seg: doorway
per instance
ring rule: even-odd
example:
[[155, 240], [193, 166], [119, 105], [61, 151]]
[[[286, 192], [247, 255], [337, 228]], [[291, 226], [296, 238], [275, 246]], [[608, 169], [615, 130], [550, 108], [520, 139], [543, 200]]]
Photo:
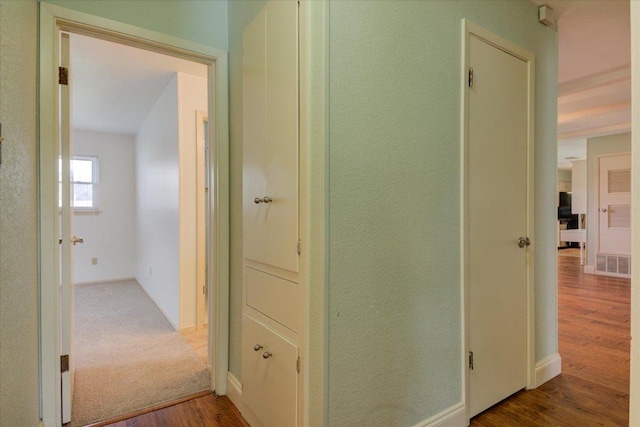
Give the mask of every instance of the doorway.
[[224, 213], [228, 204], [228, 182], [224, 179], [227, 163], [225, 156], [228, 141], [225, 126], [226, 106], [218, 100], [226, 98], [226, 54], [221, 51], [119, 23], [75, 12], [47, 4], [41, 4], [41, 51], [46, 52], [41, 59], [40, 80], [40, 178], [41, 226], [40, 233], [41, 249], [40, 283], [41, 291], [42, 401], [43, 420], [46, 426], [59, 424], [62, 419], [61, 410], [63, 399], [60, 389], [61, 371], [60, 332], [58, 325], [63, 313], [60, 298], [61, 292], [57, 285], [59, 272], [58, 233], [59, 229], [56, 179], [50, 179], [57, 175], [58, 145], [42, 142], [59, 140], [57, 121], [58, 111], [58, 48], [61, 31], [92, 36], [99, 39], [109, 39], [126, 45], [133, 46], [197, 62], [207, 67], [207, 104], [215, 124], [209, 128], [209, 139], [212, 143], [210, 176], [215, 177], [212, 183], [211, 215], [207, 220], [212, 237], [211, 250], [207, 257], [209, 282], [213, 285], [209, 296], [209, 315], [208, 323], [216, 327], [209, 330], [208, 337], [213, 374], [209, 388], [221, 394], [226, 393], [225, 375], [228, 346], [226, 334], [220, 333], [227, 329], [227, 309], [225, 296], [228, 291], [226, 258], [228, 254], [225, 235], [228, 231], [228, 217]]
[[465, 21], [465, 79], [463, 111], [464, 125], [464, 186], [463, 211], [464, 230], [463, 243], [464, 257], [463, 272], [465, 315], [465, 369], [468, 417], [472, 417], [514, 393], [530, 385], [532, 362], [531, 328], [533, 324], [531, 250], [533, 200], [531, 191], [533, 142], [531, 113], [533, 109], [533, 54]]
[[[196, 117], [207, 105], [206, 66], [161, 54], [77, 34], [69, 34], [69, 90], [71, 94], [70, 133], [72, 213], [71, 234], [81, 236], [84, 243], [71, 246], [71, 307], [73, 318], [70, 374], [73, 379], [71, 426], [88, 424], [139, 410], [207, 390], [210, 383], [207, 354], [207, 334], [201, 318], [199, 333], [195, 335], [198, 287], [203, 290], [207, 253], [196, 246], [196, 242], [204, 242], [206, 233], [204, 198], [205, 169], [196, 165], [204, 160], [204, 145], [197, 143]], [[186, 332], [193, 349], [180, 337]], [[64, 257], [61, 271], [67, 270]]]

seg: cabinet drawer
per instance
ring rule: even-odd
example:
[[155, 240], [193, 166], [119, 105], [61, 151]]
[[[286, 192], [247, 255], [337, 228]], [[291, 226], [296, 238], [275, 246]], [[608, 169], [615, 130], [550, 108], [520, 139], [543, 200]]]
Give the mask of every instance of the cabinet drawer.
[[265, 427], [295, 427], [297, 423], [298, 391], [298, 374], [297, 369], [298, 347], [272, 330], [246, 314], [243, 316], [242, 387], [243, 401], [261, 421]]
[[259, 271], [250, 267], [246, 267], [246, 303], [248, 305], [297, 333], [301, 332], [304, 319], [303, 318], [304, 309], [302, 287], [297, 283], [286, 280], [276, 276]]

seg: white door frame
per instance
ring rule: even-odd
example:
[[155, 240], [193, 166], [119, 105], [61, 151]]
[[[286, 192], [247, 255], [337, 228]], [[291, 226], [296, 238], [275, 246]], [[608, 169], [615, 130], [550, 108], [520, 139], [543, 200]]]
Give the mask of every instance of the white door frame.
[[58, 239], [57, 173], [58, 151], [58, 49], [61, 30], [113, 41], [201, 63], [208, 66], [208, 107], [211, 124], [209, 130], [211, 175], [213, 192], [211, 211], [214, 215], [209, 224], [213, 240], [208, 258], [210, 291], [209, 297], [209, 325], [209, 353], [212, 357], [212, 390], [223, 396], [227, 391], [226, 379], [228, 367], [229, 230], [228, 93], [228, 75], [227, 52], [193, 42], [134, 26], [45, 3], [40, 3], [39, 104], [38, 142], [39, 162], [39, 276], [41, 399], [42, 420], [45, 427], [59, 427], [61, 419], [60, 360], [60, 308], [57, 278], [59, 274]]
[[[470, 304], [469, 295], [469, 247], [467, 238], [469, 234], [468, 173], [469, 162], [468, 131], [469, 98], [468, 85], [468, 72], [470, 65], [470, 37], [475, 36], [501, 50], [521, 59], [527, 63], [529, 75], [528, 157], [527, 164], [527, 236], [534, 237], [534, 107], [535, 58], [532, 53], [464, 19], [462, 21], [461, 116], [461, 214], [462, 221], [461, 234], [461, 295], [463, 306], [461, 313], [462, 339], [462, 393], [465, 404], [466, 418], [469, 419], [469, 412], [470, 384], [468, 364], [468, 355], [470, 342], [468, 321]], [[533, 251], [528, 251], [527, 262], [527, 372], [527, 389], [535, 388], [535, 325], [534, 280]]]

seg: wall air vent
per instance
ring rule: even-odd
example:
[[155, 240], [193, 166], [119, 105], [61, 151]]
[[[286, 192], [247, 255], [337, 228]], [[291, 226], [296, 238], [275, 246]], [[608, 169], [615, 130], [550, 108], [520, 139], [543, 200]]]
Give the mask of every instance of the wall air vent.
[[597, 253], [596, 256], [596, 272], [597, 274], [629, 278], [631, 274], [631, 264], [629, 255], [618, 255]]

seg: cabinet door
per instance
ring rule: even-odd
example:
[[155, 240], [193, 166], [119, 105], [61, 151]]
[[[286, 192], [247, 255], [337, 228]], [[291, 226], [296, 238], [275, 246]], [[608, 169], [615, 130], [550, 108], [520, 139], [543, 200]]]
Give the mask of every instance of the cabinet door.
[[266, 15], [262, 12], [245, 30], [243, 34], [243, 172], [243, 199], [244, 249], [245, 257], [259, 261], [264, 261], [266, 233], [266, 211], [262, 202], [256, 203], [255, 198], [262, 199], [266, 194], [266, 182], [264, 161], [265, 157], [266, 95], [266, 54], [265, 43]]
[[263, 263], [294, 272], [298, 271], [297, 241], [298, 237], [299, 154], [298, 107], [298, 7], [296, 1], [271, 1], [246, 29], [243, 35], [243, 50], [244, 176], [244, 213], [245, 257]]
[[266, 256], [266, 263], [294, 272], [298, 272], [298, 256], [297, 251], [298, 229], [299, 154], [298, 121], [298, 7], [296, 1], [271, 1], [266, 8], [267, 25], [266, 32], [267, 71], [266, 82], [267, 96], [266, 100], [267, 130], [265, 160], [267, 195], [274, 200], [265, 206], [267, 210], [267, 219], [266, 234], [268, 249]]
[[244, 402], [266, 427], [295, 427], [297, 422], [298, 373], [297, 369], [298, 347], [262, 324], [245, 314], [243, 318], [243, 354], [242, 358], [243, 394]]

